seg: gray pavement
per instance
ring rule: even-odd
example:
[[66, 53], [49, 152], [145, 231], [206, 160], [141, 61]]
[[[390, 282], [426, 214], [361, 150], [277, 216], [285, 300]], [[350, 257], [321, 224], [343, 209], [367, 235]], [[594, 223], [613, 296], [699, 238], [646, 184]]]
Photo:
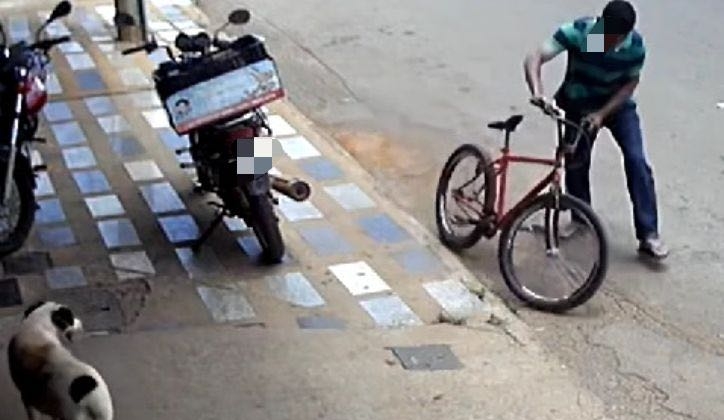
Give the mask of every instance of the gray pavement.
[[[665, 266], [654, 270], [636, 260], [630, 208], [619, 153], [606, 132], [599, 138], [593, 168], [594, 206], [610, 231], [612, 258], [609, 278], [600, 294], [585, 307], [559, 318], [520, 309], [520, 316], [536, 328], [540, 338], [577, 371], [585, 384], [607, 402], [607, 413], [618, 419], [720, 419], [724, 410], [724, 400], [713, 391], [724, 387], [724, 330], [722, 246], [716, 239], [722, 235], [721, 167], [724, 148], [717, 137], [724, 125], [717, 89], [721, 62], [716, 43], [724, 30], [713, 17], [722, 15], [724, 4], [711, 0], [692, 2], [642, 0], [635, 2], [649, 53], [638, 98], [659, 197], [662, 234], [673, 250]], [[484, 123], [520, 111], [526, 117], [513, 142], [516, 151], [550, 154], [554, 132], [550, 122], [528, 106], [522, 67], [523, 55], [565, 20], [600, 10], [605, 1], [571, 0], [458, 3], [426, 1], [372, 2], [322, 1], [305, 2], [248, 0], [242, 3], [252, 9], [252, 29], [264, 34], [280, 63], [292, 102], [328, 131], [375, 176], [381, 189], [430, 229], [434, 229], [433, 204], [436, 181], [445, 158], [459, 143], [474, 141], [494, 149], [501, 140], [484, 128]], [[463, 256], [465, 263], [504, 296], [506, 291], [498, 275], [494, 242], [481, 244]], [[200, 0], [200, 5], [217, 21], [240, 3], [222, 0]], [[552, 93], [561, 78], [565, 62], [562, 57], [544, 70], [546, 91]], [[526, 169], [518, 171], [514, 189], [520, 193], [534, 178]]]

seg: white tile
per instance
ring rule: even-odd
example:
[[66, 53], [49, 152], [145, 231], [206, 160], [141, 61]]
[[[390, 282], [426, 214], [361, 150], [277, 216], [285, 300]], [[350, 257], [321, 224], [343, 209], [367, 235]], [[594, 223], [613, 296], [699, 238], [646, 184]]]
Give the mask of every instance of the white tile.
[[232, 232], [238, 232], [247, 230], [248, 228], [245, 223], [241, 218], [224, 217], [224, 222], [228, 230]]
[[153, 180], [163, 178], [163, 174], [155, 162], [151, 160], [146, 160], [142, 161], [133, 161], [124, 163], [125, 168], [130, 177], [135, 181], [142, 181]]
[[123, 215], [125, 211], [120, 201], [116, 195], [110, 194], [112, 195], [107, 195], [85, 198], [86, 204], [91, 214], [94, 218], [98, 218]]
[[164, 41], [168, 43], [172, 43], [175, 42], [176, 37], [178, 36], [179, 32], [175, 30], [167, 30], [163, 31], [158, 31], [156, 32], [159, 38]]
[[95, 68], [95, 64], [91, 56], [86, 53], [81, 53], [79, 54], [67, 54], [66, 57], [70, 66], [73, 70], [77, 70], [90, 69]]
[[459, 319], [466, 318], [485, 311], [486, 307], [484, 303], [474, 295], [460, 282], [456, 280], [449, 279], [443, 281], [423, 283], [425, 289], [438, 303], [447, 313], [454, 317]]
[[122, 80], [125, 85], [131, 87], [143, 86], [147, 86], [151, 84], [150, 80], [146, 76], [141, 70], [135, 67], [131, 67], [133, 68], [120, 69], [119, 73]]
[[278, 115], [270, 115], [268, 118], [270, 127], [272, 130], [273, 136], [277, 137], [280, 136], [287, 136], [296, 134], [297, 132], [284, 118]]
[[279, 298], [299, 307], [311, 308], [323, 306], [325, 302], [324, 300], [302, 273], [296, 272], [292, 272], [281, 276], [277, 276], [269, 279], [268, 282], [269, 287], [273, 294]]
[[119, 115], [110, 115], [108, 116], [98, 117], [97, 119], [102, 128], [107, 134], [111, 134], [118, 133], [131, 130], [130, 126], [123, 116]]
[[385, 328], [397, 328], [423, 325], [421, 319], [397, 296], [386, 296], [360, 301], [360, 304], [375, 321], [378, 326]]
[[173, 30], [173, 29], [172, 25], [168, 22], [166, 21], [162, 21], [154, 20], [148, 22], [148, 28], [153, 31], [164, 31]]
[[391, 290], [384, 280], [364, 261], [358, 261], [358, 262], [338, 264], [329, 267], [330, 272], [343, 284], [352, 295], [356, 296], [387, 291]]
[[110, 43], [100, 43], [97, 45], [100, 50], [105, 53], [109, 53], [113, 51], [115, 51], [115, 45]]
[[293, 222], [312, 219], [319, 219], [324, 217], [322, 213], [309, 201], [298, 202], [280, 194], [279, 199], [279, 210], [288, 221]]
[[255, 313], [250, 303], [240, 291], [228, 289], [224, 289], [201, 286], [196, 289], [215, 322], [224, 322], [248, 320], [256, 317]]
[[158, 109], [144, 111], [143, 114], [144, 117], [152, 128], [156, 129], [163, 128], [171, 128], [168, 118], [167, 114], [165, 110], [161, 108]]
[[354, 210], [375, 207], [375, 202], [355, 184], [351, 183], [329, 186], [325, 186], [324, 189], [338, 204], [346, 210]]
[[156, 273], [152, 263], [144, 251], [135, 251], [131, 252], [127, 252], [111, 254], [110, 258], [112, 266], [116, 270], [116, 274], [120, 280], [124, 280], [142, 278], [155, 275]]
[[67, 54], [70, 53], [83, 53], [84, 51], [82, 45], [75, 41], [72, 41], [58, 45], [58, 47], [62, 52]]
[[320, 152], [305, 138], [302, 136], [294, 136], [294, 137], [278, 139], [284, 151], [290, 158], [294, 160], [312, 157], [321, 156]]
[[103, 43], [115, 41], [113, 37], [109, 35], [95, 35], [91, 37], [91, 40], [96, 43]]

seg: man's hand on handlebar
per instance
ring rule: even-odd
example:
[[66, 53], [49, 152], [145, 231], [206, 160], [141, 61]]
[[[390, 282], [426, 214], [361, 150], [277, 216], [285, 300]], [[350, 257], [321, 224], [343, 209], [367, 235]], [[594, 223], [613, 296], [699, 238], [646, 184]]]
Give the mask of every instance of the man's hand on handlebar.
[[562, 117], [562, 113], [560, 109], [555, 105], [542, 96], [535, 96], [530, 99], [530, 103], [535, 106], [541, 109], [546, 114], [552, 117], [557, 118]]

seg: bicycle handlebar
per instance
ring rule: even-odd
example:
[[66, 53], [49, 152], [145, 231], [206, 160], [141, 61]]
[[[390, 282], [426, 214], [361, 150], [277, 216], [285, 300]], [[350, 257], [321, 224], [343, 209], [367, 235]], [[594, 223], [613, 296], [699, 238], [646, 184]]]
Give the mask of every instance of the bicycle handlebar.
[[[575, 150], [582, 136], [585, 136], [586, 140], [590, 143], [591, 141], [589, 133], [590, 128], [587, 120], [583, 120], [580, 124], [567, 119], [563, 115], [562, 110], [553, 104], [544, 100], [543, 98], [533, 98], [530, 100], [531, 104], [539, 108], [547, 115], [559, 122], [572, 127], [577, 131], [577, 134], [574, 141], [570, 144], [565, 145], [571, 150]], [[564, 139], [560, 139], [561, 143]]]

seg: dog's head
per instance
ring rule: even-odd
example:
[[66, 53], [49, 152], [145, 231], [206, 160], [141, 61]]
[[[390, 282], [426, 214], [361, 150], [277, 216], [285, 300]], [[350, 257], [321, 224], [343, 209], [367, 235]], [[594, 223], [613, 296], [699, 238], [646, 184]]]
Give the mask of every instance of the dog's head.
[[60, 336], [62, 336], [69, 340], [72, 340], [73, 335], [82, 331], [83, 329], [82, 323], [67, 306], [54, 302], [50, 302], [40, 301], [27, 308], [24, 314], [24, 322], [34, 324], [50, 331], [54, 331]]

